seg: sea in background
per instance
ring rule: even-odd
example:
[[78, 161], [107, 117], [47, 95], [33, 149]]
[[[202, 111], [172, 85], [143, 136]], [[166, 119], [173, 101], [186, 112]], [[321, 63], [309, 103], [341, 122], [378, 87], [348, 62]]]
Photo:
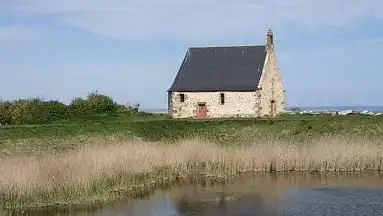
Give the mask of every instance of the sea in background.
[[[297, 108], [301, 111], [307, 111], [320, 112], [331, 111], [335, 112], [336, 111], [342, 111], [351, 110], [355, 112], [369, 111], [372, 112], [383, 112], [383, 106], [301, 106], [303, 107], [297, 106], [291, 106], [286, 108], [286, 110], [290, 111]], [[164, 109], [159, 108], [161, 109], [143, 109], [141, 110], [145, 112], [156, 113], [167, 113], [167, 108], [162, 108]]]
[[293, 108], [298, 108], [302, 111], [311, 111], [315, 112], [332, 111], [342, 111], [351, 110], [355, 112], [369, 111], [370, 112], [383, 112], [383, 106], [307, 106], [303, 107], [295, 106], [290, 106], [292, 107], [287, 107], [287, 110], [291, 110]]

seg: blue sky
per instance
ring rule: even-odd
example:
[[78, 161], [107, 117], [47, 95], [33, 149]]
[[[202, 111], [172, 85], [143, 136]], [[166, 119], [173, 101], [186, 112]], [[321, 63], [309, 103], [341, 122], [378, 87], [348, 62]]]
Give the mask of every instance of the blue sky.
[[0, 0], [0, 73], [1, 77], [0, 96], [3, 99], [25, 98], [38, 96], [47, 99], [56, 99], [68, 103], [76, 96], [86, 96], [88, 92], [96, 90], [111, 96], [120, 103], [140, 103], [143, 108], [165, 108], [167, 104], [166, 90], [170, 87], [188, 46], [210, 45], [263, 44], [265, 39], [266, 29], [271, 26], [275, 34], [277, 56], [287, 92], [287, 103], [291, 106], [334, 105], [383, 105], [383, 85], [379, 85], [383, 79], [382, 59], [383, 49], [383, 1], [379, 0], [289, 0], [219, 0], [67, 0], [63, 1], [39, 0]]

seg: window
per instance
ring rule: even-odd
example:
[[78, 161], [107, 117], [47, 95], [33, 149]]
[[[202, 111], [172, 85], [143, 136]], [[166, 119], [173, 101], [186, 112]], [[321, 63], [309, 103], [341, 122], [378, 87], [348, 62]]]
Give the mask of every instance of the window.
[[180, 94], [180, 102], [184, 102], [185, 100], [185, 95], [184, 94]]
[[222, 106], [225, 102], [225, 97], [224, 93], [221, 93], [220, 96], [220, 103]]

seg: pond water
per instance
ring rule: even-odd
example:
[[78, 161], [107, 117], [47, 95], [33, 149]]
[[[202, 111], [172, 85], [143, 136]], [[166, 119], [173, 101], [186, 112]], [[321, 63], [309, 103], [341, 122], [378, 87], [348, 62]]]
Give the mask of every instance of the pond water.
[[158, 191], [144, 199], [132, 201], [122, 201], [118, 203], [103, 206], [97, 209], [91, 209], [79, 211], [53, 212], [40, 213], [39, 215], [95, 216], [118, 216], [122, 215], [139, 216], [238, 216], [273, 216], [284, 215], [288, 216], [303, 215], [328, 215], [332, 216], [365, 215], [371, 216], [383, 215], [383, 176], [379, 173], [339, 174], [318, 174], [296, 173], [294, 174], [262, 174], [238, 177], [227, 182], [199, 181], [184, 183], [167, 190]]

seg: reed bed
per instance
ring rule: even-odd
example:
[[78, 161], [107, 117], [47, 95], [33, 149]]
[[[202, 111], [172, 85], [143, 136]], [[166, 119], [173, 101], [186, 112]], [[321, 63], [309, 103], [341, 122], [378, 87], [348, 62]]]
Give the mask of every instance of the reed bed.
[[324, 172], [383, 170], [383, 147], [379, 140], [370, 140], [362, 138], [332, 137], [322, 137], [306, 143], [276, 140], [259, 140], [247, 145], [233, 146], [220, 146], [210, 142], [196, 139], [192, 139], [171, 143], [160, 143], [139, 141], [111, 140], [100, 139], [89, 145], [75, 151], [52, 154], [32, 155], [20, 155], [0, 156], [0, 209], [6, 210], [31, 208], [47, 206], [73, 204], [90, 204], [108, 201], [154, 189], [160, 184], [192, 176], [228, 177], [243, 172], [313, 171]]

